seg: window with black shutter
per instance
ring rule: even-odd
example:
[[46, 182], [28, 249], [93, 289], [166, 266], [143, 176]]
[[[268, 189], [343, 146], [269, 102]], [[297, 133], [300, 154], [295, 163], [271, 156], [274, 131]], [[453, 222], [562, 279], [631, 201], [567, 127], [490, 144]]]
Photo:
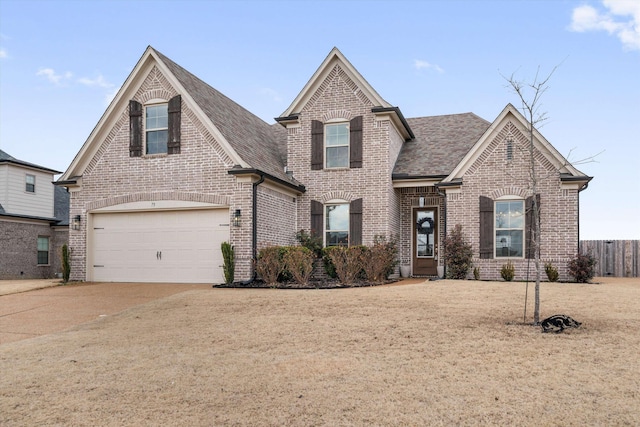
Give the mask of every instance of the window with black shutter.
[[350, 123], [349, 159], [351, 168], [362, 168], [363, 150], [363, 119], [361, 115], [352, 119]]
[[363, 198], [353, 200], [350, 204], [350, 208], [349, 233], [349, 245], [362, 245], [362, 227], [363, 205]]
[[480, 236], [480, 249], [479, 254], [481, 259], [489, 259], [493, 258], [493, 235], [494, 231], [493, 224], [494, 218], [493, 214], [494, 204], [491, 198], [480, 196], [479, 199], [479, 213], [480, 215], [479, 220], [480, 228], [479, 232]]
[[143, 128], [142, 119], [143, 109], [142, 104], [134, 100], [130, 100], [129, 105], [130, 129], [130, 143], [129, 145], [130, 157], [138, 157], [142, 156], [142, 134]]
[[321, 122], [313, 119], [312, 124], [311, 156], [311, 170], [320, 170], [323, 168], [324, 158], [323, 151], [324, 153], [324, 124]]
[[[533, 225], [534, 209], [533, 196], [529, 196], [526, 200], [525, 204], [526, 208], [525, 222], [526, 222], [525, 228], [526, 238], [526, 258], [535, 258], [535, 250], [533, 242], [533, 232], [534, 234]], [[538, 224], [540, 224], [540, 194], [536, 194], [536, 200], [538, 211]]]

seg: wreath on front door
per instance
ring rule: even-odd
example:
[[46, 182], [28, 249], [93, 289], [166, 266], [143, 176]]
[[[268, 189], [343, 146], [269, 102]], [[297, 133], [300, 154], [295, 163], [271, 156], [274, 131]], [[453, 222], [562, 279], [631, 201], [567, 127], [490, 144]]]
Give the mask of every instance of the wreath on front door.
[[[417, 229], [419, 233], [424, 234], [432, 234], [434, 230], [434, 221], [432, 218], [426, 217], [417, 221]], [[425, 227], [425, 223], [426, 221], [427, 225]]]

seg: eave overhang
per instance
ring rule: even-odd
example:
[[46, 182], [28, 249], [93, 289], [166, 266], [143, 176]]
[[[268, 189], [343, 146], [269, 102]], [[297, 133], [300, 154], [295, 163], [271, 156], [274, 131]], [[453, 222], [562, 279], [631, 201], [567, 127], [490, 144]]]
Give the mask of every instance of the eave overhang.
[[4, 213], [0, 214], [0, 218], [20, 220], [26, 220], [36, 222], [47, 222], [51, 225], [56, 225], [62, 221], [62, 220], [56, 218], [44, 217], [25, 215], [17, 214]]
[[407, 188], [412, 187], [435, 186], [444, 178], [448, 175], [424, 175], [420, 176], [416, 175], [411, 175], [404, 173], [399, 173], [395, 174], [392, 174], [392, 178], [393, 188]]
[[378, 117], [389, 116], [396, 127], [401, 133], [405, 141], [407, 141], [416, 138], [410, 127], [408, 123], [399, 108], [400, 107], [386, 107], [378, 106], [372, 108], [371, 111]]
[[298, 183], [292, 179], [292, 181], [288, 181], [274, 176], [258, 169], [250, 168], [235, 167], [229, 170], [228, 169], [228, 174], [236, 176], [250, 176], [263, 177], [274, 183], [278, 185], [286, 188], [290, 190], [294, 190], [298, 194], [302, 194], [306, 192], [306, 189], [304, 185]]

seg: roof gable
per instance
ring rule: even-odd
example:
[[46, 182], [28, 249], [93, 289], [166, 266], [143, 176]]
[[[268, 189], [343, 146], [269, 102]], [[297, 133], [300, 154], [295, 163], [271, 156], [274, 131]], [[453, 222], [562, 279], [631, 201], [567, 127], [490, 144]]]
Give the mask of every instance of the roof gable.
[[[527, 130], [529, 125], [525, 118], [512, 104], [508, 104], [451, 172], [442, 182], [449, 182], [461, 179], [474, 163], [481, 155], [504, 125], [510, 120], [518, 127], [521, 132], [528, 134]], [[534, 129], [534, 140], [535, 148], [557, 168], [560, 173], [571, 176], [589, 178], [573, 166], [550, 144], [538, 130]]]
[[2, 150], [0, 150], [0, 164], [10, 164], [25, 167], [31, 169], [35, 169], [44, 172], [55, 174], [60, 174], [61, 172], [48, 168], [38, 165], [20, 160], [15, 158]]
[[89, 136], [67, 170], [60, 179], [60, 182], [71, 182], [75, 178], [80, 177], [98, 151], [103, 140], [113, 127], [150, 72], [156, 66], [175, 90], [182, 95], [182, 100], [194, 113], [206, 129], [216, 140], [233, 163], [228, 166], [238, 165], [243, 168], [256, 168], [280, 178], [289, 178], [284, 172], [284, 166], [282, 150], [281, 133], [276, 131], [269, 125], [168, 58], [149, 46], [146, 50]]
[[338, 64], [350, 79], [356, 83], [360, 92], [370, 101], [373, 106], [384, 107], [389, 108], [393, 106], [382, 98], [346, 58], [337, 47], [334, 47], [291, 104], [281, 115], [281, 117], [289, 117], [301, 112], [304, 107], [311, 99], [332, 71]]

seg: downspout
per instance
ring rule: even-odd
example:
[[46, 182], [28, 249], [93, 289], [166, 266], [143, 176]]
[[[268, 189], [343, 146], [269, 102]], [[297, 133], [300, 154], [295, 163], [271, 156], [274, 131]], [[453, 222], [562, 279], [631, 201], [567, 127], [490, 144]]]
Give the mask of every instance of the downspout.
[[260, 175], [260, 179], [252, 184], [252, 261], [253, 273], [251, 278], [247, 280], [240, 282], [241, 285], [246, 285], [250, 284], [256, 280], [257, 276], [257, 272], [255, 266], [256, 261], [257, 263], [257, 187], [266, 180], [263, 172], [257, 171]]
[[[447, 230], [447, 200], [446, 193], [443, 193], [440, 188], [436, 183], [435, 185], [434, 185], [436, 189], [438, 194], [443, 197], [444, 201], [443, 206], [443, 222], [445, 234], [445, 238], [446, 238]], [[443, 263], [443, 272], [444, 270], [443, 278], [446, 278], [446, 263]]]
[[577, 229], [578, 233], [577, 246], [577, 254], [580, 255], [580, 205], [579, 201], [580, 193], [584, 190], [588, 188], [589, 182], [588, 181], [578, 190], [577, 205]]

